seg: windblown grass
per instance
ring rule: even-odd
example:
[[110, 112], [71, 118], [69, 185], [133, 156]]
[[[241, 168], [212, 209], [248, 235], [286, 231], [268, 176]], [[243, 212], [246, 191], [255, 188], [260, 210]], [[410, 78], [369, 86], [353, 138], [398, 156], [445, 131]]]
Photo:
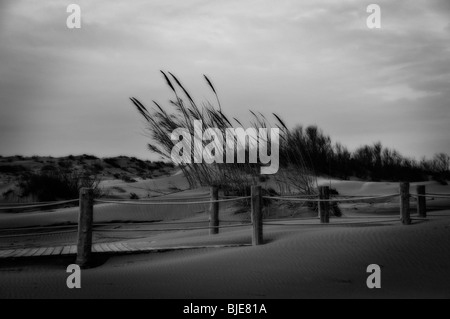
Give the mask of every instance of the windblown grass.
[[[224, 137], [227, 128], [243, 127], [242, 122], [235, 117], [231, 118], [223, 113], [217, 91], [208, 77], [204, 75], [206, 82], [215, 95], [217, 103], [217, 107], [208, 101], [204, 102], [199, 106], [178, 79], [171, 72], [161, 72], [167, 84], [174, 94], [174, 100], [170, 100], [170, 107], [163, 107], [153, 100], [154, 107], [151, 113], [137, 98], [130, 98], [139, 112], [147, 122], [147, 128], [153, 141], [147, 148], [167, 159], [171, 159], [171, 152], [174, 144], [170, 137], [172, 132], [178, 128], [185, 128], [194, 137], [194, 121], [198, 120], [203, 122], [203, 131], [209, 128], [218, 128]], [[311, 194], [315, 192], [315, 179], [309, 171], [308, 166], [302, 152], [292, 146], [296, 141], [296, 136], [292, 134], [280, 117], [273, 113], [275, 120], [274, 127], [263, 114], [250, 111], [252, 117], [251, 128], [280, 128], [280, 169], [273, 177], [278, 187], [280, 193]], [[206, 186], [219, 186], [226, 192], [243, 195], [248, 193], [251, 185], [257, 184], [260, 176], [260, 170], [261, 164], [258, 157], [257, 163], [226, 163], [224, 153], [224, 163], [181, 163], [180, 167], [187, 179], [191, 187]], [[246, 145], [245, 151], [248, 159], [249, 147], [256, 147], [262, 142], [271, 142], [258, 140], [256, 145]], [[192, 146], [191, 153], [193, 159], [195, 150]], [[210, 142], [203, 141], [203, 147]], [[240, 142], [235, 136], [235, 144]], [[226, 143], [224, 138], [223, 149], [225, 149]], [[236, 148], [234, 156], [237, 157]]]

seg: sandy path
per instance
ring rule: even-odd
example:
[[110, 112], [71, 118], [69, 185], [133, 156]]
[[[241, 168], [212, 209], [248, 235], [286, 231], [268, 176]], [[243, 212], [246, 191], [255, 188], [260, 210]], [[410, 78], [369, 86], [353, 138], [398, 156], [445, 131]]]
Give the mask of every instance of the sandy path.
[[[19, 261], [2, 263], [0, 267], [0, 297], [5, 298], [17, 297], [86, 298], [118, 297], [167, 298], [311, 298], [315, 297], [360, 298], [391, 298], [450, 297], [450, 210], [433, 214], [428, 221], [415, 222], [412, 226], [403, 226], [398, 223], [377, 226], [371, 225], [318, 227], [298, 226], [266, 226], [265, 231], [266, 244], [262, 246], [215, 249], [208, 249], [112, 257], [99, 267], [82, 272], [82, 289], [69, 291], [65, 284], [66, 277], [65, 266], [72, 260], [44, 259], [29, 264]], [[366, 266], [373, 263], [379, 264], [382, 268], [382, 289], [371, 290], [366, 287]], [[250, 233], [249, 229], [226, 231], [219, 235], [222, 241], [228, 238], [248, 240]], [[210, 237], [192, 235], [187, 241], [195, 242]]]

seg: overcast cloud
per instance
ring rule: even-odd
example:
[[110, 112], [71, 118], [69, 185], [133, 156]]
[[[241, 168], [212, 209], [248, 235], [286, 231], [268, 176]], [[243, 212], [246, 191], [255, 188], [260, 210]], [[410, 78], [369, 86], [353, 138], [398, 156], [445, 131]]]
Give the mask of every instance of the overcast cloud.
[[[430, 156], [439, 151], [450, 153], [450, 0], [359, 1], [238, 0], [60, 1], [42, 0], [2, 1], [0, 11], [0, 155], [59, 155], [90, 153], [100, 156], [125, 155], [152, 158], [146, 148], [149, 139], [145, 136], [144, 123], [127, 98], [134, 96], [150, 107], [153, 99], [164, 104], [172, 97], [158, 70], [167, 70], [177, 75], [198, 100], [215, 100], [202, 78], [202, 74], [209, 75], [216, 87], [226, 114], [242, 118], [248, 117], [248, 108], [270, 115], [273, 111], [285, 119], [289, 126], [316, 124], [332, 137], [353, 149], [360, 145], [379, 141], [409, 156]], [[82, 29], [66, 28], [66, 6], [71, 3], [80, 4], [82, 12]], [[381, 29], [368, 29], [366, 25], [366, 6], [375, 2], [381, 6]]]

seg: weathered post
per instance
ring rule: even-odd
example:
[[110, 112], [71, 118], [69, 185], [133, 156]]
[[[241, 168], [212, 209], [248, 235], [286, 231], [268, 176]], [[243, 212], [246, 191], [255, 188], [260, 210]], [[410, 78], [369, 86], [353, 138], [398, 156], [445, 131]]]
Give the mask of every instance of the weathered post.
[[[218, 229], [219, 223], [219, 202], [215, 202], [210, 204], [210, 213], [209, 224], [210, 228], [209, 233], [211, 235], [218, 234], [219, 232], [219, 227]], [[210, 192], [211, 190], [211, 200], [216, 201], [219, 199], [218, 192], [218, 187], [214, 186], [212, 186]]]
[[409, 199], [410, 196], [409, 191], [409, 186], [410, 186], [408, 182], [404, 182], [400, 183], [400, 216], [401, 220], [404, 225], [407, 225], [411, 224], [410, 212], [409, 211], [410, 206]]
[[92, 240], [93, 209], [93, 201], [94, 197], [93, 193], [93, 189], [89, 188], [80, 188], [79, 198], [80, 202], [79, 201], [80, 210], [78, 224], [78, 234], [77, 253], [76, 264], [83, 268], [88, 267], [91, 260]]
[[[323, 223], [329, 223], [329, 208], [330, 206], [328, 201], [319, 201], [319, 212], [320, 222]], [[329, 200], [329, 186], [320, 186], [319, 189], [319, 199], [322, 200]]]
[[421, 217], [427, 217], [426, 204], [426, 200], [425, 193], [426, 193], [425, 189], [425, 185], [418, 185], [416, 189], [417, 195], [417, 212], [420, 218]]
[[254, 246], [263, 244], [263, 227], [262, 204], [262, 199], [261, 186], [251, 186], [251, 216], [253, 227], [252, 243]]

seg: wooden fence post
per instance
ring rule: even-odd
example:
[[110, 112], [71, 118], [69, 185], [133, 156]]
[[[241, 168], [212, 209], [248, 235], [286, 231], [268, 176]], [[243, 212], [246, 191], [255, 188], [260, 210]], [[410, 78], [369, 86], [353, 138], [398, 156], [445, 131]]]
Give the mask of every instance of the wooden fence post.
[[426, 204], [426, 197], [424, 196], [426, 192], [425, 189], [425, 185], [418, 185], [416, 189], [417, 195], [417, 212], [420, 218], [421, 217], [427, 217]]
[[408, 182], [404, 182], [400, 183], [400, 216], [401, 220], [404, 225], [408, 225], [411, 224], [410, 212], [409, 211], [410, 206], [409, 199], [410, 195], [409, 190], [409, 186], [410, 186]]
[[[325, 202], [319, 202], [319, 212], [320, 222], [323, 223], [329, 223], [329, 215], [330, 211], [329, 208], [330, 206], [328, 201], [323, 201]], [[329, 186], [320, 186], [319, 189], [319, 199], [329, 200]]]
[[254, 246], [263, 244], [263, 227], [262, 204], [262, 199], [261, 186], [251, 186], [251, 217], [253, 226], [253, 230], [252, 243]]
[[92, 235], [93, 213], [93, 201], [94, 197], [93, 193], [93, 189], [89, 188], [81, 188], [80, 191], [79, 203], [80, 209], [78, 224], [78, 234], [77, 253], [76, 264], [83, 268], [88, 267], [91, 260], [92, 242]]
[[[211, 203], [210, 210], [210, 217], [209, 224], [210, 228], [209, 233], [211, 235], [218, 234], [219, 232], [219, 227], [218, 229], [219, 223], [219, 203], [217, 202], [213, 202], [215, 203]], [[211, 194], [211, 200], [217, 200], [219, 199], [218, 192], [218, 187], [214, 186], [210, 188]]]

